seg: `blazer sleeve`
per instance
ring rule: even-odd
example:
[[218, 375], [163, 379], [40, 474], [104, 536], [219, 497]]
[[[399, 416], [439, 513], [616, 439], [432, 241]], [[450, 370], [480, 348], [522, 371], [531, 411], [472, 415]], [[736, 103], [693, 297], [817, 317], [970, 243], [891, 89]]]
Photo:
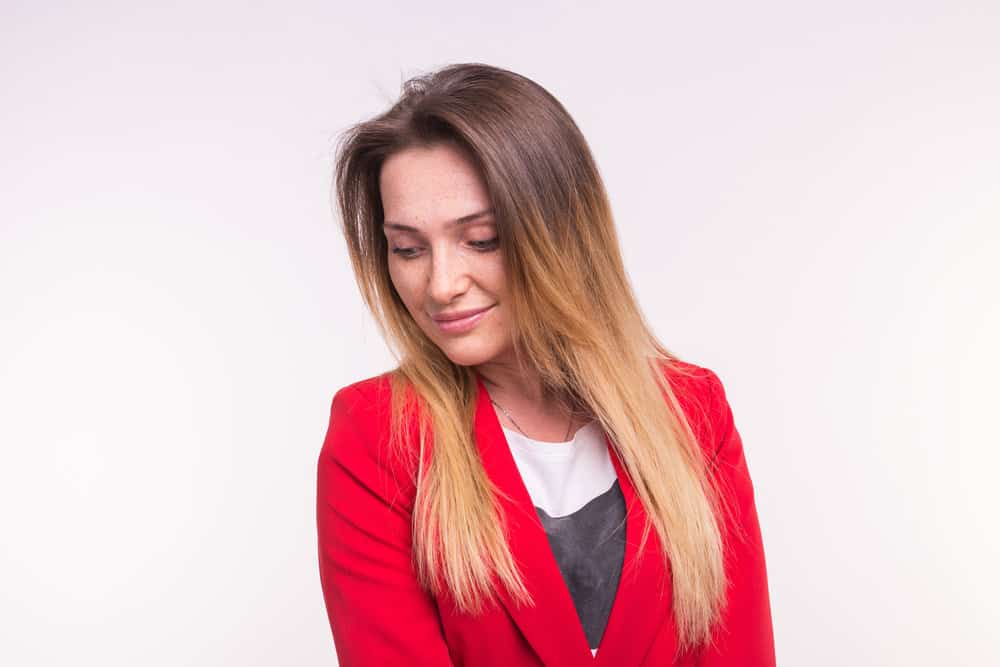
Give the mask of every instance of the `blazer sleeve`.
[[319, 568], [322, 590], [340, 667], [382, 667], [400, 665], [419, 667], [442, 667], [452, 665], [434, 598], [419, 586], [411, 560], [411, 505], [402, 501], [390, 461], [379, 449], [380, 424], [364, 406], [369, 402], [358, 388], [346, 387], [334, 395], [327, 434], [318, 460], [317, 513]]
[[754, 498], [754, 492], [740, 436], [734, 424], [733, 414], [721, 382], [713, 372], [709, 371], [712, 396], [715, 440], [718, 444], [713, 464], [730, 511], [725, 513], [724, 547], [726, 572], [728, 580], [727, 601], [722, 614], [722, 621], [713, 637], [713, 644], [703, 652], [698, 664], [704, 667], [743, 665], [747, 667], [774, 667], [775, 653], [764, 550]]

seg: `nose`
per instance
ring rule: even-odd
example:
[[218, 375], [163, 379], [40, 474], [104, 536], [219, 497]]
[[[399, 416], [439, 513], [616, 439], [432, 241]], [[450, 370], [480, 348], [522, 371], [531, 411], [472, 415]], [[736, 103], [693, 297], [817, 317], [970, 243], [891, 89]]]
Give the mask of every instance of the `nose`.
[[467, 291], [471, 280], [464, 260], [450, 247], [441, 246], [432, 252], [430, 275], [428, 283], [428, 294], [431, 299], [441, 305], [446, 305], [462, 294]]

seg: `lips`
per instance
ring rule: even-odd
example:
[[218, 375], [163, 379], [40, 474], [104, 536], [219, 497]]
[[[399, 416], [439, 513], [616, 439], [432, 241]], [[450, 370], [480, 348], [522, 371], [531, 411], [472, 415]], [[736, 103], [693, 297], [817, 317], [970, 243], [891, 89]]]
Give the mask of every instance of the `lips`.
[[486, 308], [461, 311], [456, 311], [440, 315], [434, 318], [435, 324], [441, 332], [448, 334], [463, 334], [472, 330], [477, 327], [480, 321], [489, 316], [495, 305]]
[[482, 308], [457, 311], [437, 315], [432, 318], [437, 322], [446, 322], [463, 319], [485, 311], [493, 306], [488, 306]]

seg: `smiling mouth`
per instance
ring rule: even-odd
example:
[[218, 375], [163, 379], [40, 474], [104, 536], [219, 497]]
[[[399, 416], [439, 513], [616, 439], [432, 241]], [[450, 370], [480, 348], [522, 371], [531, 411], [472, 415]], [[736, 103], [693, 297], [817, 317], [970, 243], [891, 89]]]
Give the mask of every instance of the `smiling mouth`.
[[494, 309], [495, 305], [461, 318], [446, 320], [433, 320], [440, 330], [449, 333], [458, 333], [467, 331], [473, 328]]

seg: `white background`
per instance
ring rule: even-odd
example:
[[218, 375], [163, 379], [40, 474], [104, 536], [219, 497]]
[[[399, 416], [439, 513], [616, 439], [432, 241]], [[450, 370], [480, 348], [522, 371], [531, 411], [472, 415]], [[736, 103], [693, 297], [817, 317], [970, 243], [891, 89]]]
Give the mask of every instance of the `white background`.
[[14, 666], [322, 666], [336, 663], [318, 580], [314, 517], [315, 465], [336, 388], [389, 369], [393, 363], [356, 291], [330, 202], [332, 148], [342, 129], [387, 107], [404, 78], [450, 62], [480, 61], [512, 69], [539, 81], [564, 103], [588, 137], [610, 192], [631, 279], [656, 333], [677, 355], [716, 370], [726, 385], [754, 479], [767, 556], [778, 658], [781, 665], [979, 665], [996, 661], [998, 583], [996, 381], [1000, 363], [1000, 3], [900, 2], [492, 3], [179, 2], [168, 8], [119, 3], [3, 2], [0, 26], [0, 664]]

